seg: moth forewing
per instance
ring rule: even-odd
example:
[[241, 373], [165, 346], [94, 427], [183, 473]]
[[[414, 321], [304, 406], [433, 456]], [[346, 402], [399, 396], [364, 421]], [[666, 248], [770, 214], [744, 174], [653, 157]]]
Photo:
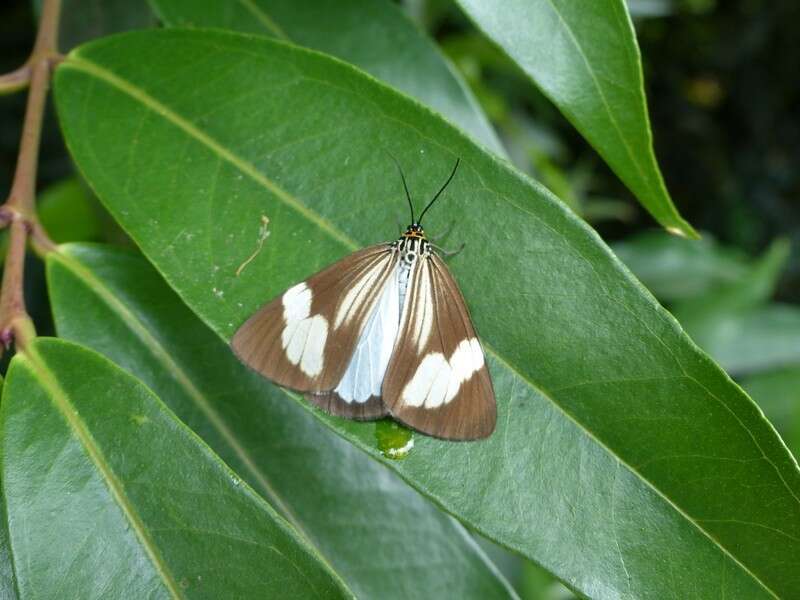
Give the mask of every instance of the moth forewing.
[[393, 417], [415, 429], [440, 438], [467, 440], [487, 437], [493, 432], [496, 421], [496, 403], [482, 348], [477, 338], [464, 298], [444, 262], [434, 253], [419, 257], [412, 271], [402, 312], [400, 332], [383, 386], [383, 399]]
[[319, 393], [332, 391], [342, 379], [361, 333], [374, 309], [379, 296], [393, 272], [395, 257], [386, 243], [355, 252], [286, 291], [259, 310], [237, 331], [231, 343], [233, 350], [242, 361], [258, 372], [282, 386], [304, 392]]

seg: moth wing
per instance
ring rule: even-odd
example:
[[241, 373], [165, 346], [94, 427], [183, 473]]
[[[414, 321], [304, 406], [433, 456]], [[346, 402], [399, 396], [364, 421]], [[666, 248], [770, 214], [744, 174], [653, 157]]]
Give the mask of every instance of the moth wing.
[[[396, 257], [388, 244], [380, 244], [355, 252], [289, 289], [262, 307], [238, 329], [231, 342], [232, 350], [248, 366], [281, 386], [308, 393], [310, 398], [333, 390], [342, 379], [361, 333], [394, 269]], [[318, 404], [336, 414], [335, 410], [322, 403], [324, 395]]]
[[496, 400], [481, 345], [477, 338], [464, 298], [444, 262], [433, 253], [428, 259], [419, 259], [413, 268], [402, 312], [399, 335], [383, 386], [383, 400], [391, 415], [414, 429], [439, 438], [464, 440], [486, 438], [494, 431], [496, 420]]

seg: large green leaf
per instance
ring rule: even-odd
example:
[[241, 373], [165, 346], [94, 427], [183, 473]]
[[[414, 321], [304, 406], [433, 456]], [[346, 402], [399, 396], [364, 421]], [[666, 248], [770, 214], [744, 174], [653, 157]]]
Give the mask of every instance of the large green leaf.
[[592, 145], [659, 223], [672, 232], [691, 237], [698, 236], [690, 225], [680, 216], [667, 191], [655, 157], [643, 84], [641, 59], [632, 24], [624, 2], [618, 0], [458, 0], [459, 4], [470, 18], [514, 60]]
[[360, 598], [492, 598], [513, 595], [466, 531], [407, 486], [404, 482], [319, 424], [302, 407], [287, 401], [283, 393], [236, 361], [223, 342], [199, 321], [165, 284], [148, 263], [132, 253], [101, 247], [70, 245], [48, 255], [48, 278], [58, 334], [87, 345], [139, 376], [230, 465], [308, 538]]
[[[582, 593], [596, 597], [685, 595], [754, 597], [800, 593], [800, 569], [787, 568], [787, 557], [800, 556], [800, 473], [794, 460], [756, 406], [685, 335], [677, 324], [627, 272], [593, 232], [550, 194], [478, 147], [443, 120], [349, 66], [316, 53], [264, 39], [219, 32], [173, 30], [123, 35], [90, 44], [72, 53], [59, 67], [54, 88], [62, 127], [74, 158], [105, 204], [190, 307], [226, 340], [266, 300], [354, 248], [394, 236], [396, 212], [405, 199], [390, 160], [376, 148], [388, 147], [406, 167], [412, 192], [425, 199], [438, 187], [458, 155], [463, 166], [427, 224], [432, 233], [456, 219], [453, 241], [467, 240], [467, 249], [450, 261], [485, 342], [498, 399], [499, 421], [495, 435], [481, 443], [450, 443], [418, 435], [407, 459], [388, 463], [409, 482], [471, 527], [542, 564]], [[329, 418], [287, 392], [337, 432], [380, 460], [374, 425]], [[239, 277], [236, 270], [256, 247], [263, 215], [269, 218], [270, 237]]]
[[430, 40], [416, 28], [395, 3], [388, 0], [243, 0], [149, 0], [162, 20], [169, 25], [216, 27], [271, 36], [325, 52], [355, 65], [383, 81], [410, 95], [443, 115], [500, 156], [507, 156], [497, 136], [467, 85]]
[[142, 598], [321, 597], [330, 598], [350, 596], [345, 587], [267, 504], [245, 484], [163, 406], [144, 385], [97, 354], [72, 343], [46, 338], [34, 341], [11, 361], [0, 410], [0, 442], [2, 446], [2, 475], [11, 548], [21, 598]]

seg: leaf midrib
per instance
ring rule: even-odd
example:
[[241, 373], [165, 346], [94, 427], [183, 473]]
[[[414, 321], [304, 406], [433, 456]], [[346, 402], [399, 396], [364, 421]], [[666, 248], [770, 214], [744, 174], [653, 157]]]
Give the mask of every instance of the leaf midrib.
[[71, 401], [69, 396], [60, 385], [57, 378], [39, 354], [35, 342], [25, 348], [23, 356], [27, 359], [39, 382], [45, 389], [56, 407], [96, 468], [144, 549], [169, 594], [176, 599], [182, 600], [187, 597], [182, 593], [169, 568], [149, 534], [146, 526], [136, 510], [132, 502], [124, 492], [124, 488]]
[[[75, 52], [58, 68], [70, 68], [81, 70], [102, 80], [141, 103], [146, 108], [182, 130], [271, 192], [281, 201], [320, 227], [320, 229], [352, 251], [360, 248], [357, 243], [322, 216], [312, 210], [263, 174], [253, 165], [224, 147], [210, 136], [135, 85]], [[485, 351], [494, 357], [530, 387], [546, 399], [581, 431], [614, 459], [622, 464], [708, 539], [766, 591], [778, 599], [777, 594], [708, 531], [701, 527], [698, 521], [691, 517], [653, 483], [628, 463], [624, 461], [541, 388], [534, 384], [515, 367], [498, 354], [496, 350], [484, 342]], [[355, 441], [322, 418], [323, 422], [336, 433], [352, 443]], [[518, 208], [540, 218], [530, 211], [511, 202], [503, 196], [498, 196]], [[407, 482], [415, 486], [416, 482], [406, 477], [402, 470], [396, 470]], [[374, 457], [371, 450], [359, 441], [358, 446]], [[780, 470], [767, 458], [768, 462], [778, 471], [779, 477], [783, 480]], [[444, 509], [450, 511], [428, 492], [423, 492], [442, 505]], [[282, 390], [290, 397], [296, 400], [290, 391]], [[707, 388], [695, 380], [707, 393]], [[794, 495], [787, 484], [788, 491]], [[684, 376], [694, 380], [690, 375]], [[299, 403], [305, 407], [305, 402]]]

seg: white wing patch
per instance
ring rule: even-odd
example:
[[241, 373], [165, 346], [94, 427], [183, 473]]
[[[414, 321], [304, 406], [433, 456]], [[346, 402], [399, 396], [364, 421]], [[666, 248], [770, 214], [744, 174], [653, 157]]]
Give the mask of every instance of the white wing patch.
[[400, 310], [400, 296], [399, 285], [400, 270], [398, 267], [388, 278], [384, 289], [358, 340], [354, 353], [342, 378], [335, 391], [345, 402], [363, 403], [373, 396], [380, 396], [383, 381], [399, 330]]
[[312, 299], [312, 293], [304, 281], [286, 290], [282, 297], [282, 302], [284, 309], [283, 313], [286, 323], [297, 320], [301, 320], [309, 316]]
[[282, 345], [288, 359], [293, 365], [298, 366], [308, 377], [314, 377], [322, 371], [324, 362], [324, 350], [328, 333], [328, 322], [321, 314], [309, 318], [312, 299], [312, 292], [303, 281], [287, 290], [282, 297], [283, 311], [285, 326], [281, 337]]
[[453, 400], [457, 394], [463, 382], [469, 380], [473, 374], [483, 367], [484, 363], [483, 353], [477, 338], [462, 340], [456, 348], [448, 361], [442, 353], [437, 352], [428, 354], [420, 363], [414, 375], [402, 391], [401, 398], [406, 405], [414, 407], [436, 408]]

